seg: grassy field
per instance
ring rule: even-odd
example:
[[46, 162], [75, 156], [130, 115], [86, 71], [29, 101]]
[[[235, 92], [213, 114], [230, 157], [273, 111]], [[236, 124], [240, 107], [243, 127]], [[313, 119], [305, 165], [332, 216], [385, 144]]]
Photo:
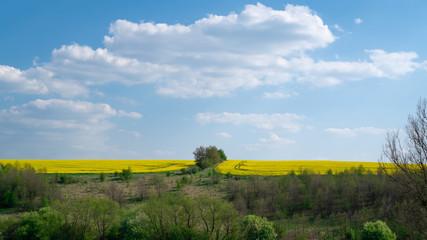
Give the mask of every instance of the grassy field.
[[138, 173], [159, 172], [164, 172], [178, 170], [194, 165], [194, 160], [46, 160], [24, 159], [1, 159], [0, 163], [5, 164], [9, 163], [12, 164], [18, 163], [23, 166], [28, 163], [35, 169], [44, 171], [44, 168], [47, 173], [102, 173], [100, 172], [110, 173], [131, 167], [132, 172]]
[[280, 175], [284, 175], [289, 173], [293, 170], [296, 174], [300, 174], [304, 169], [312, 173], [321, 174], [327, 174], [330, 168], [334, 174], [347, 170], [349, 170], [353, 167], [358, 168], [361, 164], [366, 171], [369, 170], [376, 175], [379, 165], [377, 162], [358, 162], [336, 161], [306, 161], [308, 160], [300, 161], [275, 161], [233, 160], [229, 160], [222, 163], [216, 167], [216, 171], [223, 174], [230, 173], [234, 175], [260, 175], [265, 176]]

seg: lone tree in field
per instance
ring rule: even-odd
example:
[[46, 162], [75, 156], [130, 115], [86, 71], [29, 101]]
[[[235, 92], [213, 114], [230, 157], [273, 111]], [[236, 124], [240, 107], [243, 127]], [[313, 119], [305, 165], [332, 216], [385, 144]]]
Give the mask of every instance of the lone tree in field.
[[218, 150], [215, 146], [210, 146], [206, 147], [200, 146], [193, 152], [195, 161], [196, 161], [196, 165], [201, 168], [204, 169], [211, 166], [221, 162], [222, 160], [226, 160], [227, 159], [222, 159], [222, 156], [226, 158], [223, 150], [222, 149]]

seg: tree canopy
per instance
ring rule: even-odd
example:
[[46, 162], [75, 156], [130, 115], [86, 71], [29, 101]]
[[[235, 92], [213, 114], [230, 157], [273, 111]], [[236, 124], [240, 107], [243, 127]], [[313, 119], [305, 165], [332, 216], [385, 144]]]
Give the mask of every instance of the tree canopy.
[[221, 162], [222, 160], [226, 160], [226, 156], [223, 150], [221, 149], [218, 150], [216, 146], [207, 146], [209, 147], [200, 146], [193, 152], [194, 158], [196, 162], [196, 165], [201, 168], [204, 169], [211, 166]]

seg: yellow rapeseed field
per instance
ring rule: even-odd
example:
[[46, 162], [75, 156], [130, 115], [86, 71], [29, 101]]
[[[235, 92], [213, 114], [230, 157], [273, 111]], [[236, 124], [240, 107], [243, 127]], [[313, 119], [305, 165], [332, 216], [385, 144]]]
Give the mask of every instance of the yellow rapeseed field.
[[[357, 168], [362, 165], [366, 171], [369, 170], [376, 175], [379, 164], [375, 162], [358, 162], [336, 161], [306, 161], [308, 160], [300, 161], [265, 161], [243, 160], [227, 160], [216, 167], [216, 171], [223, 174], [230, 173], [234, 175], [260, 175], [264, 176], [275, 175], [285, 175], [289, 173], [293, 170], [296, 174], [300, 174], [302, 171], [306, 170], [311, 173], [322, 174], [326, 174], [330, 168], [334, 174], [348, 170], [350, 170], [352, 167]], [[387, 167], [392, 167], [392, 165], [388, 163]]]
[[45, 169], [47, 173], [102, 173], [100, 172], [110, 173], [131, 167], [132, 172], [138, 173], [147, 172], [163, 172], [177, 170], [191, 166], [196, 163], [192, 160], [52, 160], [18, 159], [0, 159], [0, 164], [5, 164], [9, 163], [12, 164], [19, 163], [22, 167], [27, 163], [37, 170], [41, 170]]

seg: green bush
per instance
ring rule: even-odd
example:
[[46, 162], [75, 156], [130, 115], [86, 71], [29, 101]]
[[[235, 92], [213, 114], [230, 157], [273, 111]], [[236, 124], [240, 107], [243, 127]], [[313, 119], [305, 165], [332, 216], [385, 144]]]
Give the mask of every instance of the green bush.
[[68, 184], [75, 183], [78, 181], [70, 174], [60, 174], [58, 178], [58, 180], [59, 178], [58, 183], [64, 184]]
[[129, 169], [123, 169], [121, 173], [120, 174], [120, 179], [123, 181], [129, 181], [132, 177], [132, 171], [130, 167], [127, 168]]
[[277, 234], [276, 234], [272, 223], [267, 221], [267, 219], [254, 215], [247, 215], [243, 220], [241, 228], [242, 233], [241, 235], [242, 239], [249, 240], [261, 240], [259, 239], [268, 240], [272, 240], [276, 239]]
[[105, 173], [103, 172], [101, 172], [100, 175], [100, 181], [103, 182], [105, 181], [106, 177]]
[[387, 224], [379, 220], [375, 222], [366, 222], [364, 225], [362, 233], [362, 240], [396, 240], [396, 236], [390, 229], [387, 225]]

